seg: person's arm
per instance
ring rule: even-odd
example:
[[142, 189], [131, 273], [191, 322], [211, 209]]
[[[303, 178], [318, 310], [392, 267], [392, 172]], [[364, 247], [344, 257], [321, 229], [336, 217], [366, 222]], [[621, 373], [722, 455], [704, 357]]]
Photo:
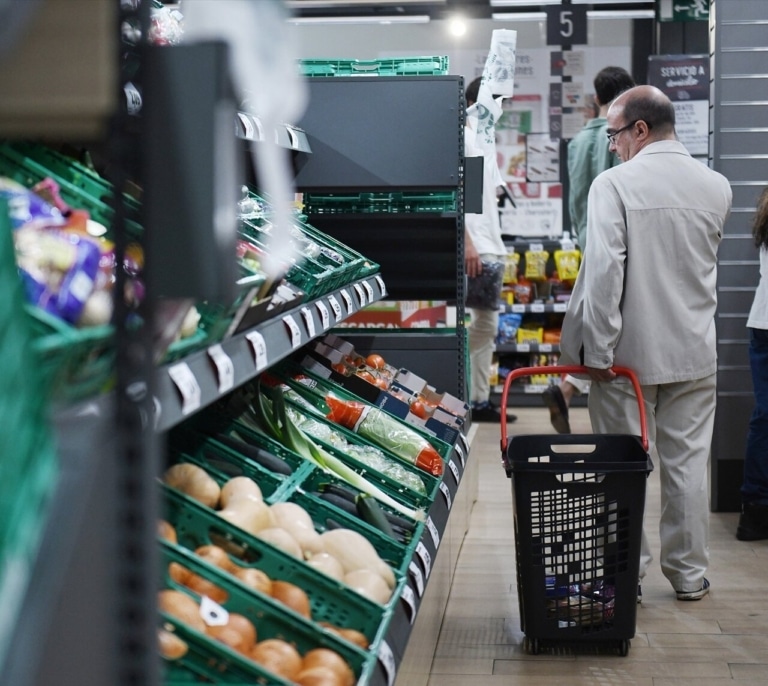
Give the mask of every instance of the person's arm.
[[589, 238], [585, 259], [588, 266], [586, 272], [583, 323], [584, 365], [594, 370], [590, 374], [594, 380], [603, 381], [612, 378], [610, 370], [614, 363], [614, 351], [622, 331], [622, 315], [620, 307], [622, 299], [627, 252], [625, 211], [614, 184], [600, 177], [593, 182], [589, 195], [587, 221]]
[[480, 257], [468, 231], [465, 230], [465, 243], [464, 250], [465, 272], [469, 277], [473, 278], [479, 275], [482, 271], [482, 263]]

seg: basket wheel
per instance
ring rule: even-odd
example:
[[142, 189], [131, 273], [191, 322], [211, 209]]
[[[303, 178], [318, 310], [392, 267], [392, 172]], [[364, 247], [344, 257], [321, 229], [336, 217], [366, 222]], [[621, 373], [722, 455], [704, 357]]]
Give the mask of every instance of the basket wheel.
[[533, 655], [539, 654], [540, 650], [540, 644], [538, 638], [534, 638], [524, 637], [523, 648], [526, 653]]
[[620, 657], [625, 657], [628, 655], [630, 646], [630, 641], [626, 639], [622, 639], [624, 640], [619, 641], [617, 647], [617, 651]]

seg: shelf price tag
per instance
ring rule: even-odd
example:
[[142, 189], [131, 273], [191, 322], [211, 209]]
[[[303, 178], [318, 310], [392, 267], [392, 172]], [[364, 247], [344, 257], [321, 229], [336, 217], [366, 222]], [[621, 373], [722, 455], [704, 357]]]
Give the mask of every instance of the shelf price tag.
[[304, 319], [308, 333], [310, 338], [314, 338], [316, 335], [314, 320], [312, 313], [308, 307], [301, 307], [301, 313]]
[[431, 517], [427, 517], [426, 526], [430, 534], [436, 549], [439, 548], [440, 540], [440, 535]]
[[428, 578], [430, 574], [431, 570], [431, 556], [429, 552], [424, 545], [420, 540], [415, 549], [415, 553], [421, 561], [425, 572], [425, 577]]
[[526, 305], [522, 304], [513, 304], [511, 307], [511, 311], [514, 313], [525, 313], [526, 311]]
[[328, 296], [328, 300], [334, 313], [336, 323], [342, 319], [342, 311], [341, 306], [335, 295], [332, 294]]
[[290, 333], [291, 339], [291, 345], [294, 350], [301, 345], [301, 331], [298, 325], [292, 315], [287, 315], [282, 318]]
[[469, 454], [469, 445], [467, 437], [462, 433], [459, 433], [459, 439], [464, 447], [465, 453]]
[[458, 485], [460, 481], [460, 477], [458, 469], [456, 465], [453, 460], [449, 460], [448, 466], [453, 475]]
[[243, 113], [238, 113], [238, 118], [243, 125], [245, 138], [248, 140], [255, 140], [255, 128], [252, 120], [248, 116]]
[[182, 405], [181, 409], [182, 415], [188, 414], [198, 409], [201, 405], [202, 392], [197, 380], [186, 362], [181, 362], [168, 368], [168, 373], [174, 383], [182, 395]]
[[445, 498], [449, 512], [452, 507], [452, 499], [450, 491], [445, 483], [441, 481], [439, 488]]
[[265, 369], [268, 365], [267, 347], [263, 335], [257, 331], [252, 331], [246, 334], [247, 339], [251, 345], [253, 350], [257, 372]]
[[366, 306], [367, 303], [365, 293], [362, 288], [362, 286], [358, 283], [354, 283], [353, 287], [357, 294], [359, 299], [361, 308]]
[[388, 686], [393, 686], [395, 680], [396, 670], [396, 665], [394, 655], [390, 647], [386, 641], [382, 641], [379, 648], [378, 658], [383, 667], [387, 677], [387, 682]]
[[381, 276], [377, 274], [374, 277], [378, 284], [382, 295], [382, 297], [386, 297], [387, 293], [387, 290], [384, 282]]
[[556, 303], [553, 307], [554, 312], [558, 313], [562, 313], [566, 312], [567, 307], [567, 303]]
[[530, 305], [530, 311], [533, 313], [544, 313], [545, 311], [545, 305], [541, 303], [535, 303]]
[[208, 348], [208, 354], [214, 363], [217, 370], [218, 382], [218, 391], [222, 394], [230, 390], [234, 387], [234, 366], [232, 360], [224, 351], [220, 344], [214, 344]]
[[543, 243], [531, 243], [529, 247], [529, 250], [533, 252], [541, 252], [545, 249]]
[[323, 330], [330, 328], [330, 315], [328, 309], [325, 304], [322, 300], [318, 300], [315, 304], [317, 309], [320, 314], [322, 325]]
[[368, 303], [373, 302], [374, 298], [374, 293], [372, 288], [368, 281], [364, 281], [363, 280], [362, 285], [368, 297]]
[[354, 311], [354, 305], [351, 297], [349, 293], [346, 289], [341, 289], [340, 293], [346, 305], [347, 309], [347, 313], [350, 314]]
[[409, 617], [410, 625], [414, 623], [416, 615], [416, 601], [413, 589], [407, 584], [403, 588], [401, 598], [409, 610]]
[[459, 457], [462, 467], [462, 471], [466, 465], [466, 459], [464, 451], [460, 443], [456, 443], [454, 448]]
[[410, 561], [408, 568], [409, 572], [416, 586], [416, 590], [419, 597], [423, 596], [424, 590], [424, 579], [421, 571], [414, 561]]
[[229, 614], [227, 610], [207, 596], [202, 595], [200, 605], [200, 615], [207, 626], [224, 626], [228, 624], [229, 620]]
[[552, 352], [552, 344], [546, 343], [541, 343], [543, 344], [539, 344], [538, 348], [539, 352]]
[[530, 352], [531, 347], [530, 344], [526, 343], [519, 343], [521, 344], [517, 344], [516, 349], [517, 352]]

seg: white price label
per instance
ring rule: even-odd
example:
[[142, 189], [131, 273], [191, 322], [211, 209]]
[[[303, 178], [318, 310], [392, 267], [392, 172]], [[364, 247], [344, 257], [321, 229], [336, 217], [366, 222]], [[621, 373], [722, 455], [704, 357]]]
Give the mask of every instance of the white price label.
[[553, 348], [552, 344], [547, 343], [543, 343], [538, 345], [539, 352], [552, 352], [552, 348]]
[[440, 535], [431, 517], [428, 517], [426, 523], [426, 528], [428, 529], [436, 549], [439, 548], [440, 540]]
[[526, 343], [519, 343], [521, 344], [517, 344], [516, 349], [517, 352], [530, 352], [530, 344]]
[[545, 311], [545, 305], [541, 303], [535, 303], [530, 306], [530, 311], [533, 313], [544, 313]]
[[525, 313], [526, 311], [526, 305], [522, 304], [513, 304], [511, 307], [511, 311], [514, 313]]
[[[466, 459], [464, 450], [460, 443], [456, 443], [454, 447], [455, 451], [459, 457], [463, 470], [466, 465]], [[463, 435], [460, 436], [463, 438]]]
[[294, 350], [301, 345], [301, 331], [298, 325], [292, 315], [287, 315], [282, 318], [290, 333], [291, 339], [291, 345]]
[[379, 286], [382, 297], [385, 297], [387, 294], [387, 290], [384, 282], [381, 276], [377, 274], [374, 277], [377, 282]]
[[351, 297], [349, 293], [346, 289], [341, 289], [340, 293], [346, 305], [348, 315], [352, 313], [354, 309], [354, 305]]
[[252, 121], [256, 129], [257, 133], [257, 141], [264, 141], [264, 134], [263, 127], [258, 117], [252, 117]]
[[409, 616], [410, 623], [413, 624], [416, 616], [416, 602], [415, 595], [412, 588], [406, 584], [403, 588], [401, 598], [408, 608], [410, 609]]
[[325, 303], [319, 300], [314, 304], [320, 314], [323, 330], [330, 328], [330, 317], [328, 309], [325, 304]]
[[419, 541], [415, 550], [416, 555], [418, 556], [422, 563], [425, 573], [425, 577], [428, 578], [430, 574], [431, 570], [431, 556], [429, 552], [426, 548], [422, 541]]
[[207, 596], [203, 595], [200, 604], [200, 615], [207, 626], [224, 626], [228, 624], [229, 620], [229, 614], [227, 610], [211, 599]]
[[541, 252], [545, 249], [543, 243], [531, 243], [529, 249], [532, 252]]
[[409, 572], [416, 586], [416, 590], [420, 598], [424, 592], [424, 581], [423, 576], [421, 571], [414, 561], [410, 561], [408, 568]]
[[301, 307], [301, 313], [304, 319], [308, 334], [310, 338], [314, 338], [316, 334], [314, 319], [312, 313], [308, 307]]
[[363, 288], [364, 288], [368, 298], [369, 303], [373, 301], [374, 299], [374, 293], [372, 288], [368, 281], [363, 281], [362, 284]]
[[465, 454], [469, 454], [469, 445], [467, 437], [462, 433], [459, 434], [459, 439], [463, 445]]
[[172, 366], [168, 369], [168, 373], [174, 383], [180, 392], [182, 397], [182, 405], [181, 409], [182, 415], [188, 414], [200, 408], [202, 392], [196, 378], [185, 361]]
[[267, 347], [263, 335], [257, 331], [252, 331], [246, 334], [246, 336], [252, 347], [257, 371], [265, 369], [268, 365]]
[[340, 321], [342, 318], [342, 311], [341, 306], [339, 302], [333, 294], [328, 296], [328, 300], [330, 304], [334, 314], [336, 322]]
[[382, 665], [386, 674], [388, 686], [393, 686], [396, 673], [396, 665], [393, 653], [390, 646], [384, 641], [382, 641], [379, 648], [378, 658]]
[[456, 465], [453, 461], [454, 460], [449, 460], [448, 465], [448, 466], [450, 470], [453, 474], [457, 484], [460, 482], [460, 478], [459, 471]]
[[208, 354], [214, 363], [217, 371], [218, 381], [218, 391], [223, 394], [230, 390], [234, 387], [234, 365], [230, 357], [224, 351], [220, 344], [214, 344], [208, 348]]
[[567, 312], [566, 311], [567, 307], [567, 303], [557, 303], [553, 306], [554, 312], [561, 313]]
[[358, 296], [360, 303], [360, 307], [365, 307], [367, 303], [365, 293], [362, 288], [362, 286], [358, 283], [354, 283], [353, 287]]
[[242, 113], [238, 113], [238, 117], [243, 126], [244, 130], [244, 135], [247, 140], [254, 140], [255, 136], [255, 128], [253, 123], [250, 118], [246, 115]]
[[441, 482], [439, 486], [440, 491], [442, 492], [445, 498], [447, 505], [448, 509], [450, 510], [452, 506], [452, 499], [450, 491], [445, 483]]

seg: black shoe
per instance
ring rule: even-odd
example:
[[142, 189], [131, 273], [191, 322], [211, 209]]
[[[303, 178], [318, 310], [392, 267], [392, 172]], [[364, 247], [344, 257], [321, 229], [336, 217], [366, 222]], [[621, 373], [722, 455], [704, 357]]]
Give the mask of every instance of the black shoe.
[[742, 506], [742, 512], [739, 519], [736, 535], [737, 539], [743, 541], [752, 541], [768, 539], [768, 506], [755, 503], [744, 503]]
[[[501, 423], [501, 415], [500, 410], [496, 408], [489, 403], [484, 403], [482, 404], [474, 405], [471, 411], [472, 421], [480, 423]], [[513, 414], [507, 413], [506, 423], [511, 423], [517, 420], [517, 416]]]
[[710, 587], [710, 582], [705, 578], [704, 578], [700, 589], [692, 592], [680, 591], [676, 591], [677, 599], [683, 601], [697, 601], [699, 600], [709, 593]]
[[571, 432], [569, 421], [568, 407], [565, 401], [565, 399], [559, 386], [554, 386], [550, 385], [542, 393], [542, 400], [549, 410], [551, 423], [557, 432], [561, 434], [570, 434]]

